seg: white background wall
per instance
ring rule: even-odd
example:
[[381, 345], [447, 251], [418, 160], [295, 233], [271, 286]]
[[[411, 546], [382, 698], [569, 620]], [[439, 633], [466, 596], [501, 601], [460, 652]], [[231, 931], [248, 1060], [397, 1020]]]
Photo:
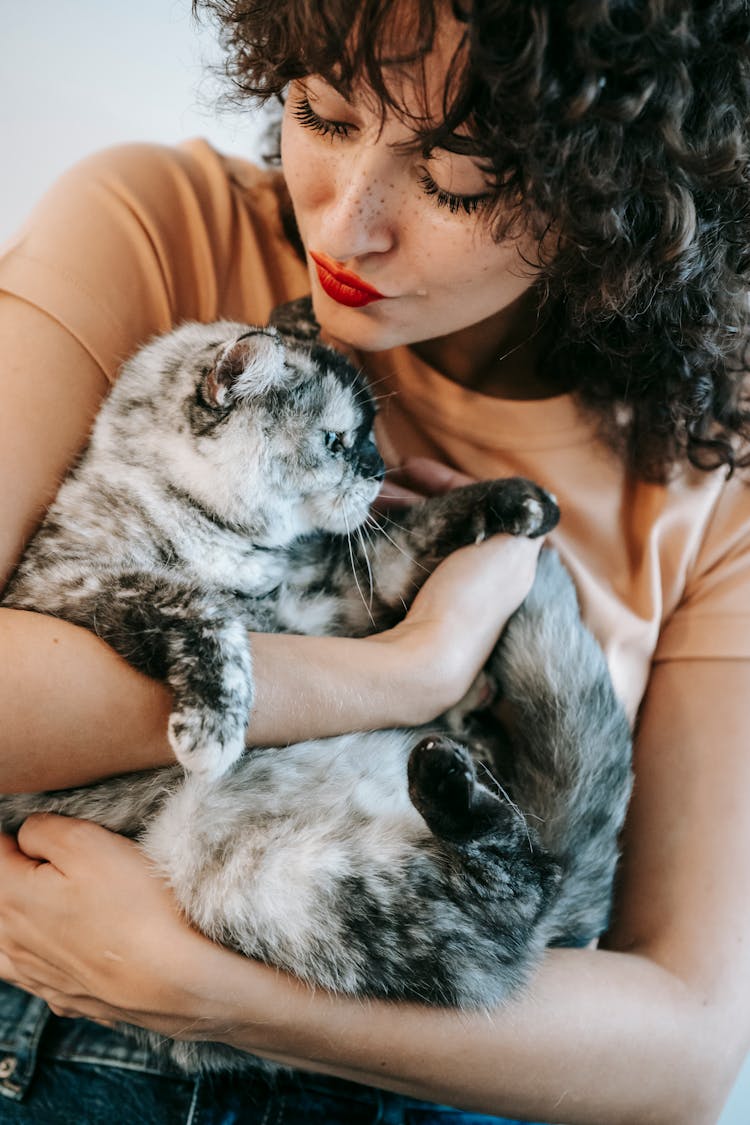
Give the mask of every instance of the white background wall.
[[[141, 140], [172, 142], [195, 135], [205, 136], [220, 149], [251, 156], [258, 151], [259, 124], [248, 112], [217, 116], [213, 106], [218, 88], [205, 74], [205, 64], [219, 57], [211, 29], [196, 27], [190, 16], [190, 0], [36, 0], [0, 0], [2, 39], [0, 50], [0, 242], [10, 235], [52, 179], [75, 160], [99, 148], [122, 141]], [[750, 1064], [745, 1068], [719, 1125], [750, 1124]]]
[[220, 149], [252, 156], [258, 145], [258, 126], [249, 112], [216, 113], [218, 86], [205, 64], [220, 58], [212, 27], [195, 25], [190, 13], [190, 0], [33, 0], [0, 0], [0, 243], [12, 232], [44, 189], [60, 172], [81, 156], [114, 143], [135, 140], [174, 142], [192, 136], [203, 135]]

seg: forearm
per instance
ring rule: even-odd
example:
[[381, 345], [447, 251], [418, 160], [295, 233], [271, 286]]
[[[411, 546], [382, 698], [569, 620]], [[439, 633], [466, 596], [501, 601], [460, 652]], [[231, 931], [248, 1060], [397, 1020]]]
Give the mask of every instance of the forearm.
[[598, 951], [551, 951], [525, 996], [490, 1016], [376, 1002], [364, 1004], [312, 992], [272, 971], [246, 972], [238, 960], [231, 984], [222, 970], [220, 990], [229, 997], [223, 1040], [242, 1049], [348, 1079], [471, 1110], [538, 1121], [606, 1125], [699, 1125], [714, 1122], [732, 1079], [731, 1059], [724, 1074], [713, 1072], [718, 1044], [726, 1041], [726, 1027], [679, 980], [644, 956]]
[[[0, 714], [4, 715], [0, 741], [0, 792], [36, 791], [84, 784], [109, 775], [174, 763], [166, 735], [172, 696], [167, 688], [134, 670], [93, 633], [40, 614], [4, 609], [0, 611]], [[387, 641], [264, 635], [252, 636], [256, 699], [248, 730], [249, 744], [283, 744], [309, 737], [323, 737], [354, 730], [415, 722], [419, 717], [419, 694], [407, 690], [393, 648], [386, 652]]]
[[0, 609], [0, 713], [3, 717], [0, 733], [0, 792], [34, 791], [83, 784], [104, 776], [175, 762], [165, 735], [172, 698], [164, 686], [138, 673], [93, 633], [41, 614]]
[[445, 688], [441, 696], [436, 676], [431, 677], [417, 645], [411, 648], [405, 636], [396, 644], [395, 631], [368, 638], [315, 637], [280, 634], [254, 634], [252, 640], [256, 698], [246, 736], [249, 746], [283, 744], [363, 730], [415, 725], [432, 720], [454, 700]]

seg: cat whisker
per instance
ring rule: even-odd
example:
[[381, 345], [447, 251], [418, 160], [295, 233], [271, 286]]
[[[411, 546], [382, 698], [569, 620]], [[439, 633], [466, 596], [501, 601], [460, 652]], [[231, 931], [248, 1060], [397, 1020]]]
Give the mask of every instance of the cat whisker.
[[378, 395], [372, 395], [370, 396], [373, 402], [377, 405], [377, 404], [397, 395], [398, 392], [394, 390]]
[[399, 545], [380, 523], [370, 516], [370, 521], [369, 526], [376, 530], [392, 543], [392, 545], [414, 565], [428, 574], [432, 573], [430, 569], [424, 566], [419, 562]]
[[371, 620], [373, 620], [372, 611], [374, 592], [374, 585], [373, 576], [363, 532], [363, 528], [361, 526], [356, 529], [365, 563], [367, 567], [369, 583], [370, 593], [368, 610]]
[[523, 824], [529, 847], [530, 852], [533, 853], [534, 849], [526, 818], [520, 808], [510, 797], [508, 793], [505, 789], [494, 776], [484, 763], [478, 762], [478, 767], [507, 803], [515, 812]]
[[405, 527], [383, 513], [379, 513], [379, 518], [382, 518], [392, 526], [406, 535], [412, 535], [413, 531]]
[[364, 394], [368, 389], [371, 395], [374, 387], [376, 387], [389, 380], [391, 375], [384, 375], [377, 379], [373, 380], [367, 379], [367, 388], [357, 392], [360, 394]]
[[[370, 547], [377, 546], [372, 531], [372, 524], [366, 519], [360, 526], [359, 530], [361, 535], [363, 536], [369, 548]], [[369, 555], [367, 559], [369, 565]]]
[[367, 612], [373, 627], [375, 627], [375, 622], [370, 608], [366, 600], [359, 581], [352, 545], [348, 519], [346, 514], [346, 510], [342, 509], [346, 530], [346, 536], [347, 542], [354, 580], [362, 601], [363, 605]]

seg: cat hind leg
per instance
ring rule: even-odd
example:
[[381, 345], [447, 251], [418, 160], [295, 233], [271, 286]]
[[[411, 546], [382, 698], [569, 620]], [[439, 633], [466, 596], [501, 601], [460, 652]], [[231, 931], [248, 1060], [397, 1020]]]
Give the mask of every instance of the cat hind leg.
[[433, 833], [438, 837], [456, 840], [475, 838], [506, 829], [511, 821], [521, 819], [517, 811], [479, 782], [475, 764], [468, 750], [456, 741], [444, 735], [431, 735], [418, 743], [411, 752], [408, 763], [408, 779], [410, 799]]
[[543, 846], [562, 863], [565, 873], [549, 939], [591, 938], [606, 928], [616, 864], [619, 854], [618, 838], [625, 816], [632, 784], [630, 730], [627, 716], [615, 693], [602, 649], [581, 619], [573, 580], [553, 550], [544, 549], [531, 593], [509, 622], [490, 661], [491, 674], [499, 682], [509, 713], [510, 752], [506, 780], [513, 797], [533, 821]]

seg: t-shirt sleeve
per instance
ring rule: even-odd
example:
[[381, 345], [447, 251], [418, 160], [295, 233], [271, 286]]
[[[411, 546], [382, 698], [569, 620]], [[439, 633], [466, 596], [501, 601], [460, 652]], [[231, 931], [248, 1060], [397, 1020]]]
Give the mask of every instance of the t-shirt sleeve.
[[686, 659], [750, 659], [750, 482], [737, 476], [728, 481], [722, 491], [690, 571], [681, 602], [663, 627], [654, 657], [655, 661]]
[[279, 210], [278, 178], [247, 164], [224, 159], [204, 142], [196, 141], [177, 147], [142, 144], [118, 146], [82, 160], [54, 184], [0, 256], [0, 289], [26, 300], [56, 320], [81, 343], [110, 380], [123, 362], [144, 340], [185, 320], [211, 321], [221, 317], [263, 323], [274, 305], [304, 292], [306, 274], [284, 235]]

